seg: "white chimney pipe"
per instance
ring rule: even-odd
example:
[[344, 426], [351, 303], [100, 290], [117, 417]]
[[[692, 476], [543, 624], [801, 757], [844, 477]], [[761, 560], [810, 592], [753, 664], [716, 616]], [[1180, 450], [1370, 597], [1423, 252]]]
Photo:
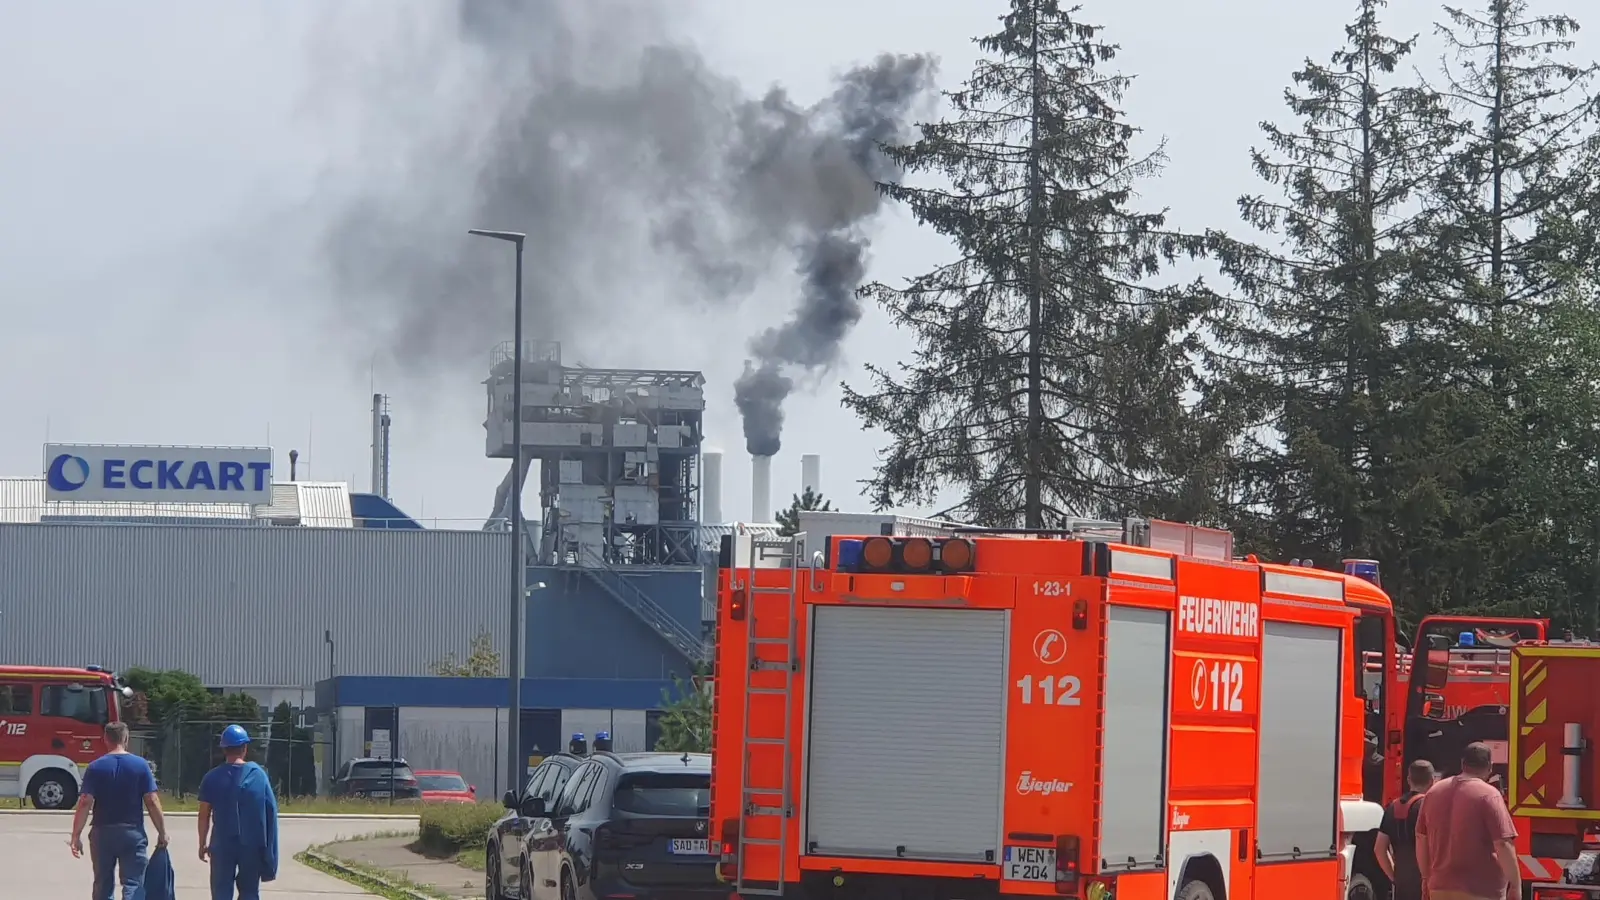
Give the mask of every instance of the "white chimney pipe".
[[771, 456], [752, 456], [752, 524], [772, 524], [771, 500]]
[[383, 492], [382, 480], [383, 464], [382, 401], [382, 395], [375, 393], [372, 398], [371, 425], [372, 433], [370, 473], [370, 492], [381, 496]]
[[700, 519], [703, 524], [722, 524], [722, 468], [723, 454], [719, 451], [707, 451], [702, 453], [702, 471]]
[[801, 456], [802, 482], [802, 492], [811, 491], [820, 494], [820, 454], [806, 454]]

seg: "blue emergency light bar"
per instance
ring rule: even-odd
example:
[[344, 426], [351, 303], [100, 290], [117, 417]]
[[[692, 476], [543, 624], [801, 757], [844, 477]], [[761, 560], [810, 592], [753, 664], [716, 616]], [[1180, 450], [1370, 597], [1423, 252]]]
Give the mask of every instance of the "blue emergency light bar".
[[1381, 582], [1378, 561], [1369, 559], [1347, 559], [1342, 561], [1345, 574], [1360, 578], [1381, 587]]
[[1472, 648], [1476, 646], [1476, 642], [1475, 633], [1468, 631], [1463, 631], [1458, 634], [1458, 645], [1463, 648]]
[[838, 544], [837, 568], [843, 570], [853, 570], [859, 568], [862, 562], [862, 554], [864, 541], [859, 539], [842, 539]]

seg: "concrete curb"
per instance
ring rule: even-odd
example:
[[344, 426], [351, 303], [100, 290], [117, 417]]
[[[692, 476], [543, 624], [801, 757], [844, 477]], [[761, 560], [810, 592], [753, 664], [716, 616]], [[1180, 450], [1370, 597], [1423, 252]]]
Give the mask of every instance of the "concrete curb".
[[[278, 818], [288, 820], [298, 819], [321, 820], [375, 821], [401, 821], [420, 822], [420, 817], [416, 814], [350, 814], [328, 813], [281, 813]], [[37, 816], [54, 816], [67, 817], [73, 815], [72, 810], [0, 809], [0, 815]], [[163, 814], [168, 818], [191, 818], [197, 816], [196, 811], [167, 811]]]
[[361, 888], [363, 881], [378, 885], [387, 890], [417, 900], [437, 900], [436, 896], [416, 891], [365, 870], [355, 868], [336, 858], [312, 849], [307, 849], [296, 856], [301, 856], [334, 870], [351, 883]]

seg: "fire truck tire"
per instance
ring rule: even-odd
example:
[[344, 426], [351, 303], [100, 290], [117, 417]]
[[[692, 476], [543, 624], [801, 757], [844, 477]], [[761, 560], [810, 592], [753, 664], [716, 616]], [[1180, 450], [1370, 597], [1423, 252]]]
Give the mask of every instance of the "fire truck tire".
[[45, 769], [36, 774], [30, 783], [28, 790], [28, 796], [35, 808], [43, 810], [61, 810], [70, 808], [77, 803], [78, 788], [76, 781], [69, 773], [59, 769]]
[[1357, 871], [1351, 874], [1346, 896], [1347, 900], [1380, 900], [1380, 895], [1377, 887], [1367, 873]]
[[1174, 896], [1174, 900], [1221, 900], [1215, 896], [1211, 886], [1202, 880], [1194, 879], [1185, 883]]

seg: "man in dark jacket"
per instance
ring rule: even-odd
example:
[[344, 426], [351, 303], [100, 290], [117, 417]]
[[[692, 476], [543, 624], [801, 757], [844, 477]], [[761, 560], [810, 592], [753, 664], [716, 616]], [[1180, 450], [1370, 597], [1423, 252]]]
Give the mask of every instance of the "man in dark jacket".
[[1425, 794], [1435, 784], [1436, 772], [1431, 763], [1425, 760], [1416, 760], [1409, 766], [1407, 774], [1408, 791], [1386, 807], [1374, 848], [1378, 863], [1393, 884], [1393, 900], [1423, 900], [1422, 881], [1416, 855], [1416, 828]]
[[234, 900], [236, 887], [238, 900], [260, 900], [260, 882], [275, 880], [278, 867], [278, 834], [276, 798], [266, 772], [260, 766], [245, 759], [251, 738], [242, 726], [230, 724], [219, 739], [226, 761], [206, 774], [200, 786], [198, 818], [199, 858], [209, 863], [212, 900]]

